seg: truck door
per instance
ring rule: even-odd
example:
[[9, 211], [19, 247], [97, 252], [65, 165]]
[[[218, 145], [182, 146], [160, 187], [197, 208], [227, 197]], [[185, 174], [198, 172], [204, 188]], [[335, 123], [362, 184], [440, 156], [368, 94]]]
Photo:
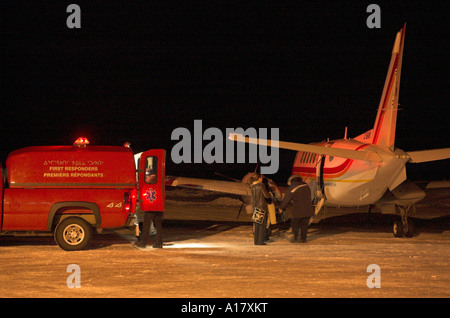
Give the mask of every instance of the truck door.
[[165, 211], [165, 167], [166, 151], [162, 149], [154, 149], [144, 152], [140, 157], [138, 170], [139, 180], [139, 193], [140, 209], [143, 211]]
[[[0, 201], [4, 200], [3, 199], [3, 195], [4, 179], [5, 181], [3, 169], [1, 166], [1, 162], [0, 164], [0, 178], [1, 176], [0, 183]], [[0, 230], [1, 230], [3, 223], [2, 216], [3, 218], [3, 202], [0, 202]]]

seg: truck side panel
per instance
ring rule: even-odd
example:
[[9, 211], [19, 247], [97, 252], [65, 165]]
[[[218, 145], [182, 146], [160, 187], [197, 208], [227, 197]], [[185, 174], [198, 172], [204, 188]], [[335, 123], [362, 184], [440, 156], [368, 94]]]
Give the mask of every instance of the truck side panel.
[[83, 148], [68, 146], [47, 146], [45, 147], [29, 147], [16, 150], [9, 155], [6, 163], [8, 172], [8, 180], [9, 188], [95, 188], [99, 189], [125, 187], [135, 187], [136, 180], [134, 158], [132, 150], [124, 147], [98, 146]]
[[[124, 196], [130, 189], [4, 189], [4, 208], [2, 230], [9, 231], [48, 231], [47, 226], [50, 210], [55, 204], [63, 202], [90, 202], [97, 205], [101, 216], [101, 228], [108, 228], [119, 227], [124, 225], [128, 216], [128, 211], [124, 211]], [[87, 208], [83, 207], [76, 209], [71, 209], [69, 205], [58, 210], [55, 214], [66, 213], [91, 213]]]

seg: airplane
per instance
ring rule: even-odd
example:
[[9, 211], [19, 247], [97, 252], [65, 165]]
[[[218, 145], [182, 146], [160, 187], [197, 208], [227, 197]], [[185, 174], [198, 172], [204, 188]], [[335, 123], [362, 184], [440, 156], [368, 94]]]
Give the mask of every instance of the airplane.
[[[234, 133], [230, 134], [228, 138], [236, 142], [242, 142], [297, 151], [293, 166], [291, 178], [299, 174], [310, 187], [315, 204], [315, 215], [310, 221], [315, 221], [324, 206], [335, 207], [376, 206], [382, 213], [400, 215], [394, 222], [393, 228], [394, 236], [398, 237], [405, 236], [410, 238], [413, 234], [413, 226], [409, 217], [416, 203], [425, 198], [426, 192], [416, 184], [406, 178], [406, 163], [419, 163], [446, 159], [450, 159], [450, 148], [406, 152], [395, 147], [395, 138], [402, 62], [406, 27], [406, 23], [396, 36], [390, 62], [373, 128], [353, 138], [347, 138], [346, 132], [343, 139], [307, 144], [253, 138]], [[236, 182], [177, 177], [170, 177], [166, 184], [172, 186], [202, 189], [240, 195], [248, 213], [252, 210], [250, 186], [246, 182], [252, 173], [248, 173], [240, 182]], [[442, 186], [448, 187], [448, 182]], [[283, 191], [278, 186], [277, 191]]]

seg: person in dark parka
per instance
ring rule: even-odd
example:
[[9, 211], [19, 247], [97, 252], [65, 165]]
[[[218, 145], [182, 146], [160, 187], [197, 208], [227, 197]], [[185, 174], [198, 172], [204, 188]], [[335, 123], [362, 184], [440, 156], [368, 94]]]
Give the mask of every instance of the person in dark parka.
[[263, 215], [262, 220], [259, 222], [254, 221], [254, 245], [265, 245], [267, 221], [268, 213], [268, 205], [266, 199], [271, 198], [271, 195], [266, 188], [262, 180], [262, 176], [258, 173], [256, 173], [250, 178], [249, 183], [251, 187], [252, 195], [252, 202], [254, 210], [258, 209]]
[[314, 215], [314, 211], [311, 200], [311, 192], [309, 186], [304, 182], [300, 176], [293, 176], [290, 181], [291, 183], [282, 201], [279, 205], [279, 209], [284, 210], [291, 201], [293, 205], [291, 213], [291, 224], [294, 237], [293, 242], [299, 242], [299, 232], [301, 229], [301, 242], [306, 243], [308, 229], [310, 217]]

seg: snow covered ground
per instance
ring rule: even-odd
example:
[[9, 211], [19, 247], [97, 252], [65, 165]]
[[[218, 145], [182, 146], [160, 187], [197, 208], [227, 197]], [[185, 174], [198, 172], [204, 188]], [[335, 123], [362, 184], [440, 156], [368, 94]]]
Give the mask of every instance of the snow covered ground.
[[[291, 244], [291, 232], [276, 227], [267, 246], [253, 246], [252, 227], [243, 211], [239, 222], [235, 221], [241, 201], [230, 197], [216, 198], [202, 194], [194, 203], [190, 197], [182, 199], [183, 192], [178, 198], [168, 196], [168, 207], [164, 224], [164, 249], [154, 249], [150, 246], [142, 250], [133, 247], [135, 238], [132, 232], [124, 230], [95, 236], [90, 249], [77, 252], [66, 252], [57, 247], [52, 237], [0, 237], [0, 297], [92, 297], [237, 298], [275, 298], [319, 297], [450, 297], [450, 219], [446, 217], [430, 220], [417, 220], [414, 238], [393, 238], [389, 218], [375, 213], [369, 225], [366, 213], [327, 219], [310, 227], [307, 244]], [[71, 273], [66, 271], [70, 264], [78, 264], [81, 273], [80, 288], [69, 288], [66, 281]], [[377, 282], [380, 288], [368, 288]], [[184, 215], [184, 221], [174, 220]], [[378, 272], [373, 270], [375, 264]]]

